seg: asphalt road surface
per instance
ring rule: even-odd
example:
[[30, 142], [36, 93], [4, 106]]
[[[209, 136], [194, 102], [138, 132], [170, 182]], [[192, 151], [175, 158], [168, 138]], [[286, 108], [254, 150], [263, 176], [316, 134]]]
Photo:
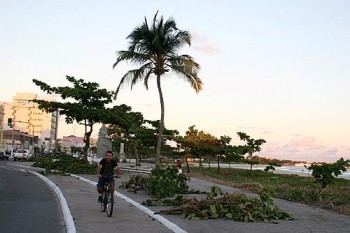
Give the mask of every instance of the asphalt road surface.
[[46, 233], [51, 232], [60, 233], [66, 232], [66, 229], [60, 205], [54, 193], [48, 185], [38, 177], [27, 172], [19, 171], [8, 165], [9, 161], [0, 161], [0, 233]]

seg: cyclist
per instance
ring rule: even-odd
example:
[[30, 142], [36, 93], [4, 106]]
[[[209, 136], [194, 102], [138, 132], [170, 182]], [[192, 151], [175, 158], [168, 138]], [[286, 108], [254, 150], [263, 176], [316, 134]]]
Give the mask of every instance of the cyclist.
[[[107, 151], [105, 155], [105, 158], [101, 159], [98, 165], [97, 170], [97, 175], [98, 179], [97, 188], [98, 194], [99, 192], [98, 202], [102, 202], [102, 194], [104, 183], [107, 182], [111, 184], [111, 189], [112, 193], [114, 193], [115, 187], [115, 181], [114, 176], [119, 177], [120, 177], [121, 173], [117, 161], [113, 159], [113, 152], [111, 151]], [[114, 201], [113, 196], [111, 201]]]

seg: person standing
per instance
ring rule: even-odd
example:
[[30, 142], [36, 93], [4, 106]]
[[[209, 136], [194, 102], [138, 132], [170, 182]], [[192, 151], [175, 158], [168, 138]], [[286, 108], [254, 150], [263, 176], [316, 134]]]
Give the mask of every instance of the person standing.
[[182, 171], [181, 162], [178, 158], [178, 160], [176, 160], [176, 167], [177, 169], [179, 174], [182, 174]]

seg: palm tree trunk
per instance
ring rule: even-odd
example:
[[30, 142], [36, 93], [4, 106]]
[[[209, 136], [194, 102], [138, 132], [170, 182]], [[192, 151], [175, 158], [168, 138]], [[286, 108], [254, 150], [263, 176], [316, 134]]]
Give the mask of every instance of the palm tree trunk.
[[156, 165], [160, 165], [160, 162], [161, 148], [163, 136], [164, 122], [164, 101], [161, 87], [160, 78], [161, 77], [160, 74], [157, 74], [157, 85], [159, 93], [160, 102], [161, 108], [161, 116], [159, 128], [159, 132], [157, 141], [156, 158]]

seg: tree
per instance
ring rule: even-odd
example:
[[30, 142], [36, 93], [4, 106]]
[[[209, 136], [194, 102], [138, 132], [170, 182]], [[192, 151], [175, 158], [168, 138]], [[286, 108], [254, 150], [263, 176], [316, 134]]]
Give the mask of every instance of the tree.
[[346, 166], [347, 168], [350, 164], [350, 160], [344, 160], [342, 157], [334, 163], [326, 163], [318, 164], [314, 162], [308, 168], [305, 164], [304, 167], [306, 168], [310, 171], [312, 171], [312, 175], [314, 178], [316, 182], [320, 184], [319, 197], [320, 200], [322, 200], [322, 194], [325, 188], [334, 181], [335, 177], [336, 177], [347, 171]]
[[141, 128], [144, 121], [143, 116], [140, 112], [133, 112], [131, 107], [124, 104], [115, 106], [111, 109], [110, 108], [111, 114], [107, 117], [106, 121], [110, 124], [108, 128], [109, 134], [123, 139], [123, 141], [130, 144], [133, 150], [135, 159], [136, 161], [136, 165], [140, 164], [139, 163], [138, 151], [137, 148], [138, 140], [135, 136], [136, 132]]
[[247, 158], [247, 163], [250, 164], [251, 168], [251, 172], [252, 171], [252, 167], [254, 164], [258, 164], [259, 162], [258, 160], [254, 160], [253, 157], [253, 153], [262, 151], [261, 150], [261, 145], [267, 142], [263, 139], [254, 139], [245, 133], [241, 132], [237, 132], [237, 133], [241, 140], [246, 141], [246, 145], [243, 147], [246, 147], [248, 155]]
[[187, 162], [187, 158], [188, 154], [190, 154], [195, 157], [199, 158], [199, 165], [201, 170], [202, 168], [202, 160], [203, 156], [214, 155], [219, 145], [218, 139], [210, 134], [202, 131], [198, 131], [195, 127], [194, 125], [189, 127], [185, 134], [184, 138], [179, 138], [178, 141], [180, 143], [182, 150], [184, 150], [186, 154], [186, 159], [187, 169], [189, 173], [189, 167]]
[[223, 161], [230, 162], [234, 161], [235, 162], [241, 161], [244, 157], [242, 154], [242, 146], [234, 146], [230, 145], [231, 139], [231, 137], [224, 135], [225, 136], [220, 136], [220, 139], [218, 139], [218, 147], [216, 153], [217, 153], [218, 169], [218, 173], [219, 175], [220, 163], [219, 165], [220, 160], [220, 156], [221, 157]]
[[121, 61], [129, 61], [141, 67], [128, 71], [121, 79], [116, 91], [115, 98], [124, 83], [131, 84], [131, 88], [138, 82], [143, 80], [146, 89], [148, 89], [148, 81], [151, 75], [155, 75], [158, 89], [161, 108], [161, 113], [156, 153], [156, 164], [160, 164], [161, 147], [163, 138], [164, 120], [164, 115], [165, 111], [163, 95], [161, 87], [161, 77], [169, 71], [173, 71], [190, 83], [197, 93], [202, 89], [202, 83], [197, 74], [199, 66], [190, 55], [178, 55], [177, 52], [186, 44], [191, 45], [191, 37], [189, 32], [180, 30], [177, 27], [175, 21], [171, 18], [164, 22], [163, 17], [158, 18], [158, 11], [149, 26], [146, 17], [144, 22], [133, 30], [127, 37], [129, 41], [129, 46], [127, 50], [119, 51], [117, 59], [113, 66], [114, 69]]
[[85, 160], [87, 160], [87, 152], [90, 146], [90, 137], [93, 131], [94, 124], [104, 122], [106, 117], [108, 114], [105, 105], [111, 103], [112, 101], [113, 92], [108, 91], [105, 89], [100, 89], [98, 83], [92, 82], [86, 82], [82, 79], [76, 79], [70, 76], [66, 76], [66, 78], [74, 87], [63, 86], [61, 87], [53, 87], [43, 82], [33, 78], [33, 82], [42, 90], [49, 94], [59, 94], [64, 101], [58, 102], [35, 99], [34, 102], [38, 103], [39, 107], [47, 112], [53, 112], [59, 110], [60, 115], [65, 115], [65, 120], [67, 124], [71, 124], [75, 121], [82, 125], [85, 127], [84, 140], [85, 145], [83, 151]]
[[[115, 106], [111, 109], [111, 113], [109, 117], [107, 117], [107, 122], [110, 124], [108, 128], [109, 134], [116, 138], [120, 139], [128, 145], [133, 153], [136, 160], [136, 164], [139, 164], [140, 158], [140, 153], [145, 153], [150, 152], [154, 157], [155, 150], [156, 138], [157, 130], [158, 132], [159, 121], [155, 121], [145, 120], [142, 114], [138, 112], [132, 112], [130, 107], [123, 104], [119, 106]], [[166, 140], [172, 140], [179, 131], [173, 130], [169, 130], [164, 128], [165, 135], [163, 135]], [[162, 145], [163, 147], [167, 148], [170, 146]]]

